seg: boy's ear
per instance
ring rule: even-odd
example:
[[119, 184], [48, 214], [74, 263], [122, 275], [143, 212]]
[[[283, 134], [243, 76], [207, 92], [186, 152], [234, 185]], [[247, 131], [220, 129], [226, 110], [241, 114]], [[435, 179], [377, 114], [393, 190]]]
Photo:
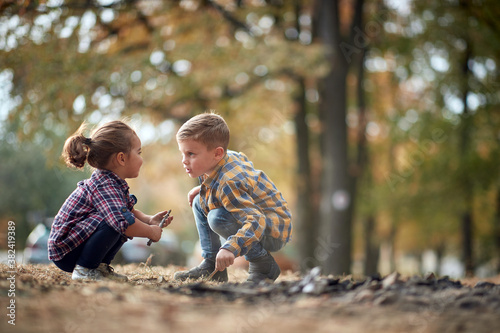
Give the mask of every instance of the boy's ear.
[[218, 148], [215, 148], [215, 157], [218, 159], [220, 159], [224, 157], [225, 153], [224, 148], [220, 147], [216, 147]]

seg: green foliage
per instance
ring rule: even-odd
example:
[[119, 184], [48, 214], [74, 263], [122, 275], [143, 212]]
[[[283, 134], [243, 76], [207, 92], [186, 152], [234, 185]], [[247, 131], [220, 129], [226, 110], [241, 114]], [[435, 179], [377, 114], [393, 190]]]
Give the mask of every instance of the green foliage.
[[[498, 66], [500, 59], [497, 48], [499, 44], [498, 23], [491, 20], [491, 13], [499, 13], [500, 7], [496, 1], [471, 2], [467, 1], [413, 1], [411, 13], [404, 15], [388, 16], [389, 24], [378, 54], [384, 54], [390, 59], [394, 59], [395, 88], [399, 91], [393, 102], [397, 109], [388, 120], [387, 113], [380, 115], [381, 120], [391, 129], [387, 140], [373, 144], [372, 149], [384, 155], [383, 150], [388, 150], [390, 163], [385, 182], [379, 182], [372, 190], [374, 198], [378, 197], [376, 208], [391, 212], [400, 228], [412, 228], [416, 223], [420, 232], [408, 244], [421, 249], [438, 248], [444, 244], [451, 250], [459, 253], [461, 238], [460, 216], [473, 199], [474, 236], [476, 241], [492, 238], [493, 213], [476, 204], [480, 202], [493, 207], [493, 198], [490, 193], [498, 187], [499, 142], [500, 122], [497, 115], [500, 105], [498, 95]], [[481, 247], [482, 261], [486, 258], [485, 247]], [[467, 93], [467, 104], [463, 104], [463, 93]], [[469, 49], [469, 63], [464, 64]]]
[[56, 166], [50, 167], [53, 163], [48, 163], [48, 153], [43, 146], [37, 144], [25, 143], [21, 145], [14, 143], [9, 143], [5, 140], [0, 140], [0, 154], [1, 158], [0, 167], [0, 222], [11, 220], [16, 221], [17, 231], [17, 239], [21, 247], [33, 226], [44, 221], [48, 217], [52, 217], [56, 214], [68, 195], [75, 189], [78, 181], [89, 176], [87, 172], [73, 172], [62, 169]]
[[56, 167], [49, 167], [47, 163], [47, 155], [42, 146], [33, 144], [13, 145], [1, 140], [0, 153], [2, 160], [0, 167], [0, 184], [2, 184], [2, 191], [0, 202], [1, 219], [25, 218], [20, 213], [39, 212], [48, 217], [55, 215], [66, 198], [76, 187], [76, 182], [89, 176], [87, 172], [72, 172]]
[[[35, 133], [52, 131], [42, 122], [50, 115], [51, 125], [62, 124], [73, 129], [85, 119], [98, 121], [107, 116], [129, 115], [134, 113], [151, 114], [157, 119], [177, 118], [182, 120], [194, 113], [217, 107], [220, 101], [250, 91], [255, 85], [264, 85], [271, 79], [286, 81], [288, 75], [320, 76], [325, 72], [321, 48], [317, 45], [308, 45], [287, 41], [268, 13], [250, 5], [233, 12], [226, 12], [244, 25], [252, 26], [254, 35], [242, 28], [236, 29], [228, 22], [223, 21], [220, 13], [211, 6], [178, 4], [174, 1], [158, 2], [117, 2], [110, 6], [88, 6], [83, 9], [78, 1], [68, 1], [61, 7], [46, 7], [29, 15], [17, 15], [11, 7], [10, 20], [16, 17], [29, 30], [23, 35], [17, 33], [16, 26], [8, 30], [3, 40], [17, 39], [17, 45], [2, 54], [2, 67], [13, 71], [14, 88], [12, 95], [21, 97], [21, 102], [10, 114], [11, 123], [19, 120], [17, 132], [20, 137], [31, 138]], [[85, 106], [79, 110], [74, 110], [74, 101], [79, 95], [84, 98]], [[260, 109], [263, 99], [256, 95], [253, 99], [253, 108]], [[271, 27], [259, 28], [259, 20], [265, 16]], [[43, 27], [45, 37], [36, 39], [31, 35]], [[115, 17], [110, 21], [103, 20], [104, 12]], [[8, 10], [3, 15], [4, 24], [9, 21]], [[253, 17], [254, 24], [248, 22], [248, 17]], [[285, 8], [278, 14], [283, 15]]]

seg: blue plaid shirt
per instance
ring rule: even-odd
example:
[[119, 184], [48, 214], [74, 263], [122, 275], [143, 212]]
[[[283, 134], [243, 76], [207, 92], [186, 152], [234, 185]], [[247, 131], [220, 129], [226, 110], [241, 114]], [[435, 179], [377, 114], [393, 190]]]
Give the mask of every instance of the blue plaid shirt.
[[135, 223], [135, 218], [132, 212], [134, 206], [137, 201], [135, 196], [129, 194], [129, 188], [128, 183], [111, 171], [96, 169], [90, 179], [79, 182], [77, 187], [66, 200], [56, 216], [52, 225], [48, 243], [49, 260], [58, 261], [85, 241], [93, 234], [99, 224], [103, 221], [119, 233], [124, 234], [129, 225]]
[[223, 207], [235, 217], [239, 224], [240, 230], [234, 235], [229, 237], [221, 248], [229, 250], [236, 256], [245, 255], [252, 247], [254, 243], [259, 242], [264, 235], [269, 235], [286, 243], [290, 241], [292, 231], [291, 214], [285, 200], [274, 184], [263, 171], [254, 169], [253, 165], [244, 154], [228, 150], [226, 155], [219, 163], [209, 176], [204, 175], [199, 178], [201, 183], [200, 196], [200, 203], [206, 214], [213, 209]]

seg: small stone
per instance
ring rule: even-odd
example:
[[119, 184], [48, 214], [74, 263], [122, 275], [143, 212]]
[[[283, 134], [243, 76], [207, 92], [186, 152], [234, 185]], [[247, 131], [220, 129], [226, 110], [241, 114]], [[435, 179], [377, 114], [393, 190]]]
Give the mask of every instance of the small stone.
[[476, 297], [464, 297], [458, 301], [458, 307], [462, 308], [463, 309], [473, 309], [479, 307], [483, 305], [481, 301]]
[[327, 280], [321, 279], [316, 281], [312, 281], [303, 287], [302, 292], [308, 294], [315, 294], [317, 295], [322, 293], [326, 288], [328, 284]]
[[492, 288], [496, 286], [495, 284], [490, 282], [484, 281], [480, 281], [473, 287], [476, 288]]
[[397, 272], [394, 272], [389, 275], [385, 277], [382, 281], [382, 287], [385, 289], [397, 283], [400, 276], [401, 275]]
[[378, 281], [374, 280], [368, 280], [363, 284], [363, 288], [376, 291], [374, 290], [378, 290], [383, 286]]
[[438, 286], [442, 289], [447, 288], [461, 288], [462, 286], [461, 282], [459, 281], [454, 281], [450, 280], [448, 276], [444, 276], [437, 281]]

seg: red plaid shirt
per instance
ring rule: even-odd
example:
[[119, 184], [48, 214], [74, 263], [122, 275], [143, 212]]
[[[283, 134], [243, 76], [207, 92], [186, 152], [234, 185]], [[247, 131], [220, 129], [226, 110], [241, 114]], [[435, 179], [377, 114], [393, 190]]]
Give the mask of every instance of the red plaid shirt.
[[129, 225], [135, 223], [135, 218], [131, 211], [137, 200], [134, 196], [129, 194], [129, 187], [126, 181], [120, 178], [112, 171], [96, 169], [90, 179], [79, 181], [78, 186], [66, 200], [56, 216], [52, 225], [48, 243], [49, 259], [55, 261], [61, 260], [67, 254], [87, 240], [94, 232], [99, 224], [103, 221], [119, 233], [124, 234]]

